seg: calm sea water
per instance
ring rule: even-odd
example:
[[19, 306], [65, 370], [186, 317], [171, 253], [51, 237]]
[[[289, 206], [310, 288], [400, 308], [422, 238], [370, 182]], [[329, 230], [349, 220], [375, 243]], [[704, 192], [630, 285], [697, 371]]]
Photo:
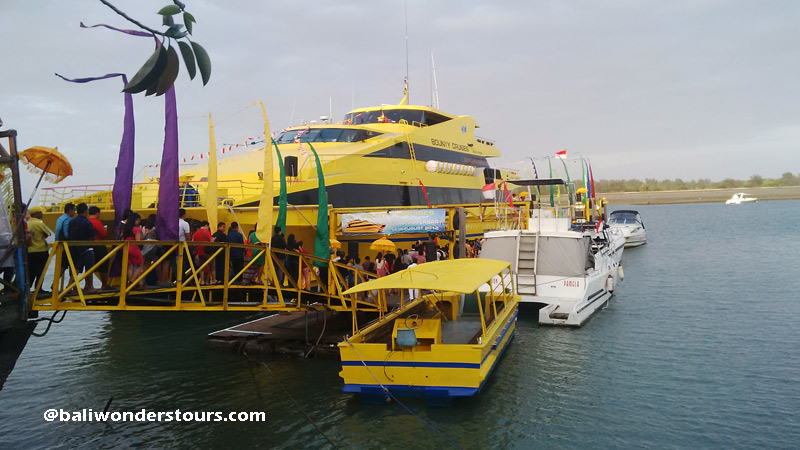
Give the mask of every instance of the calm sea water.
[[[648, 230], [648, 245], [624, 251], [625, 278], [610, 304], [581, 329], [538, 328], [534, 313], [521, 314], [516, 337], [484, 391], [476, 398], [457, 401], [452, 408], [432, 408], [415, 401], [405, 402], [414, 412], [464, 448], [797, 448], [800, 443], [800, 214], [800, 201], [781, 201], [732, 207], [721, 204], [638, 206]], [[366, 405], [341, 390], [338, 361], [277, 357], [266, 359], [269, 369], [248, 363], [240, 356], [206, 350], [204, 334], [245, 320], [249, 315], [216, 313], [72, 313], [43, 339], [33, 337], [0, 394], [0, 447], [94, 448], [100, 446], [307, 448], [447, 448], [450, 444], [398, 404]], [[112, 395], [111, 411], [266, 411], [266, 423], [46, 423], [42, 414], [49, 408], [101, 410]]]

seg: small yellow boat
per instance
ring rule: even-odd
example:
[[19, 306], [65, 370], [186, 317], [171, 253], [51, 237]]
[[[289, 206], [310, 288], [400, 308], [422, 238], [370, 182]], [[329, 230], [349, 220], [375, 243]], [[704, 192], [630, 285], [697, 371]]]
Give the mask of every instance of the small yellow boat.
[[513, 337], [518, 313], [519, 296], [515, 293], [510, 263], [486, 259], [461, 259], [425, 263], [351, 288], [343, 294], [365, 292], [384, 297], [389, 290], [401, 290], [401, 302], [399, 307], [338, 344], [342, 363], [343, 392], [360, 393], [365, 402], [384, 402], [391, 397], [424, 397], [430, 405], [449, 405], [453, 398], [474, 395], [480, 391]]

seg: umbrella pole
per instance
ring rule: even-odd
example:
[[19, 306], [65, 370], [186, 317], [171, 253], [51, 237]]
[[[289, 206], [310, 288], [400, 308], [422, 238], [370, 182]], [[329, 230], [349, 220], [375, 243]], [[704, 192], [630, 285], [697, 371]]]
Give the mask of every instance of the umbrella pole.
[[25, 204], [22, 212], [23, 216], [28, 209], [42, 181], [45, 174], [46, 174], [52, 163], [52, 161], [48, 161], [47, 165], [43, 170], [35, 186], [29, 199]]

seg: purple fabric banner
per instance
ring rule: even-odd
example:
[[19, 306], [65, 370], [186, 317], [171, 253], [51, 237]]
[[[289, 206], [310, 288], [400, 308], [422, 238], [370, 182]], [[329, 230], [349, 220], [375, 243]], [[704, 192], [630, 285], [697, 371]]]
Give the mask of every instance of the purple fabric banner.
[[160, 240], [165, 240], [177, 241], [179, 233], [179, 170], [178, 163], [179, 159], [178, 148], [178, 126], [175, 90], [173, 85], [165, 94], [165, 138], [160, 170], [159, 189], [157, 211], [157, 227]]
[[[115, 239], [119, 234], [118, 227], [121, 221], [124, 210], [131, 208], [135, 151], [134, 147], [135, 139], [135, 125], [132, 94], [125, 93], [124, 102], [125, 106], [123, 134], [118, 158], [112, 195], [115, 213], [115, 223], [113, 228], [116, 234]], [[113, 73], [98, 77], [71, 79], [66, 78], [56, 73], [57, 76], [69, 82], [84, 83], [116, 77], [121, 77], [123, 81], [123, 88], [127, 83], [127, 77], [120, 73]]]
[[154, 37], [153, 33], [135, 30], [125, 29], [121, 29], [111, 26], [104, 24], [100, 24], [89, 26], [86, 25], [82, 22], [80, 22], [80, 28], [89, 28], [102, 27], [123, 33], [135, 36], [144, 37]]

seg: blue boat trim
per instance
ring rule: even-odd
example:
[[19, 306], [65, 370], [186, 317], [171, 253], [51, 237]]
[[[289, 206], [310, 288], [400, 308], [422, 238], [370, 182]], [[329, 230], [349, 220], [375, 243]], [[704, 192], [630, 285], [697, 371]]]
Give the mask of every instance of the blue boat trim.
[[480, 369], [481, 365], [477, 363], [433, 362], [418, 362], [396, 361], [367, 361], [354, 360], [350, 361], [342, 361], [342, 366], [363, 366], [365, 362], [367, 366], [408, 367], [448, 368], [471, 369]]
[[481, 362], [481, 366], [487, 358], [491, 355], [493, 351], [497, 349], [498, 342], [502, 342], [511, 325], [516, 322], [519, 311], [518, 307], [509, 321], [502, 332], [500, 336], [495, 342], [492, 347], [492, 351], [488, 352]]

